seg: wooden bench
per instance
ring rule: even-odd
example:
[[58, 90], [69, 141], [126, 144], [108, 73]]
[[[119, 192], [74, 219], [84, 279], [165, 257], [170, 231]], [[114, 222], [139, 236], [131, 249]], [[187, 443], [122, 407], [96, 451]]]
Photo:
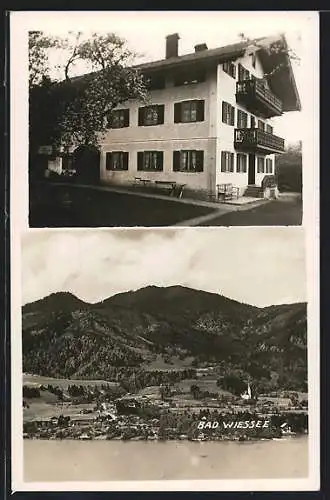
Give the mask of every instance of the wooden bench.
[[149, 179], [146, 179], [138, 177], [135, 177], [133, 183], [134, 186], [142, 185], [145, 186], [149, 185], [153, 182]]
[[156, 186], [166, 189], [169, 195], [171, 196], [175, 196], [178, 198], [182, 198], [185, 185], [186, 184], [179, 184], [174, 181], [155, 181]]
[[217, 200], [222, 201], [226, 201], [236, 199], [239, 197], [239, 188], [234, 186], [230, 183], [226, 183], [224, 184], [218, 184], [217, 187]]

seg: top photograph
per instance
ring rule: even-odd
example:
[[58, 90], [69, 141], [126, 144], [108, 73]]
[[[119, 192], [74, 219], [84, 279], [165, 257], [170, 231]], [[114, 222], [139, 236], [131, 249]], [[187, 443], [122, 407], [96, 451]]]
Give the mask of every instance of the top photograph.
[[[303, 150], [308, 118], [304, 113], [302, 86], [306, 84], [303, 44], [304, 34], [289, 13], [165, 12], [107, 12], [102, 22], [85, 21], [81, 31], [65, 31], [66, 24], [48, 20], [39, 28], [28, 32], [29, 81], [28, 95], [29, 105], [29, 227], [35, 227], [277, 226], [302, 225], [305, 203]], [[316, 169], [316, 165], [308, 164], [309, 169]]]

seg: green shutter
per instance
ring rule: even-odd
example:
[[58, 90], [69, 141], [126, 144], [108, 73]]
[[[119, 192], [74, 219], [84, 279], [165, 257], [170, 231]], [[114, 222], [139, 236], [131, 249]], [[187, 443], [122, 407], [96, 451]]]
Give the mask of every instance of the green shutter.
[[176, 123], [180, 123], [181, 121], [181, 103], [175, 103], [174, 106], [174, 122]]
[[158, 124], [164, 124], [164, 105], [159, 105], [157, 106], [158, 120]]
[[179, 171], [180, 169], [180, 151], [173, 151], [173, 171]]
[[129, 109], [125, 109], [124, 112], [124, 127], [128, 127], [129, 125]]
[[139, 171], [143, 170], [143, 166], [144, 152], [140, 151], [137, 154], [137, 170]]
[[157, 170], [162, 171], [163, 169], [163, 153], [164, 152], [160, 151], [158, 152], [157, 153]]
[[122, 155], [123, 155], [122, 166], [123, 170], [128, 170], [128, 165], [129, 153], [127, 152], [123, 152]]
[[145, 109], [144, 107], [140, 107], [138, 110], [138, 125], [140, 126], [144, 125], [144, 113]]
[[226, 153], [227, 152], [223, 151], [221, 153], [221, 172], [225, 172], [226, 170]]
[[196, 171], [201, 172], [203, 171], [204, 161], [204, 151], [202, 150], [198, 150], [200, 151], [196, 151]]
[[112, 162], [112, 154], [113, 153], [109, 152], [107, 153], [106, 154], [106, 170], [111, 170]]
[[196, 112], [197, 117], [197, 121], [204, 121], [204, 110], [205, 104], [204, 100], [201, 100], [197, 101], [197, 114]]
[[226, 107], [227, 103], [224, 101], [222, 101], [222, 122], [225, 123], [226, 123]]
[[231, 116], [231, 118], [230, 125], [234, 125], [235, 123], [235, 109], [232, 105], [230, 108]]

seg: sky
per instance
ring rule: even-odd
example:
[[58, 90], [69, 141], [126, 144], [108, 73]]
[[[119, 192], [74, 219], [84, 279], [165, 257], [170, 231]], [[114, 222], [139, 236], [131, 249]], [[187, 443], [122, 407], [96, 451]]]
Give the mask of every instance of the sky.
[[[165, 36], [172, 33], [176, 32], [180, 35], [179, 48], [179, 55], [193, 52], [195, 44], [206, 42], [210, 49], [239, 41], [239, 33], [243, 33], [247, 37], [251, 38], [284, 33], [291, 48], [300, 59], [299, 63], [293, 61], [293, 68], [303, 107], [305, 98], [310, 93], [306, 85], [306, 71], [309, 67], [304, 46], [311, 44], [309, 39], [313, 31], [312, 27], [317, 21], [318, 12], [272, 11], [241, 11], [235, 12], [225, 11], [139, 11], [69, 12], [65, 11], [49, 12], [20, 13], [29, 29], [39, 29], [51, 34], [66, 36], [69, 31], [83, 31], [85, 37], [94, 32], [113, 32], [126, 39], [129, 47], [142, 55], [136, 62], [145, 62], [165, 58]], [[275, 120], [275, 134], [285, 137], [290, 142], [301, 140], [301, 112], [291, 112]]]
[[301, 227], [253, 228], [213, 228], [168, 229], [78, 230], [31, 230], [24, 235], [22, 241], [22, 296], [23, 304], [37, 300], [54, 292], [67, 291], [88, 302], [96, 302], [119, 293], [138, 289], [149, 285], [162, 286], [180, 285], [223, 295], [229, 298], [260, 307], [269, 305], [306, 301], [306, 283], [304, 241], [304, 233]]

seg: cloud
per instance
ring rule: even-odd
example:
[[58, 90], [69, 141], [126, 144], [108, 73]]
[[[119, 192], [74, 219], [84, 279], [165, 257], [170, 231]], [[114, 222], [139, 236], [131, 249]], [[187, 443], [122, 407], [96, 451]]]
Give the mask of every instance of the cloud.
[[22, 287], [23, 303], [30, 302], [57, 291], [70, 291], [86, 301], [94, 302], [118, 293], [143, 287], [148, 285], [167, 286], [178, 284], [217, 293], [252, 304], [264, 305], [305, 300], [306, 287], [303, 230], [299, 228], [202, 228], [196, 229], [129, 230], [43, 230], [42, 234], [33, 231], [22, 240]]

